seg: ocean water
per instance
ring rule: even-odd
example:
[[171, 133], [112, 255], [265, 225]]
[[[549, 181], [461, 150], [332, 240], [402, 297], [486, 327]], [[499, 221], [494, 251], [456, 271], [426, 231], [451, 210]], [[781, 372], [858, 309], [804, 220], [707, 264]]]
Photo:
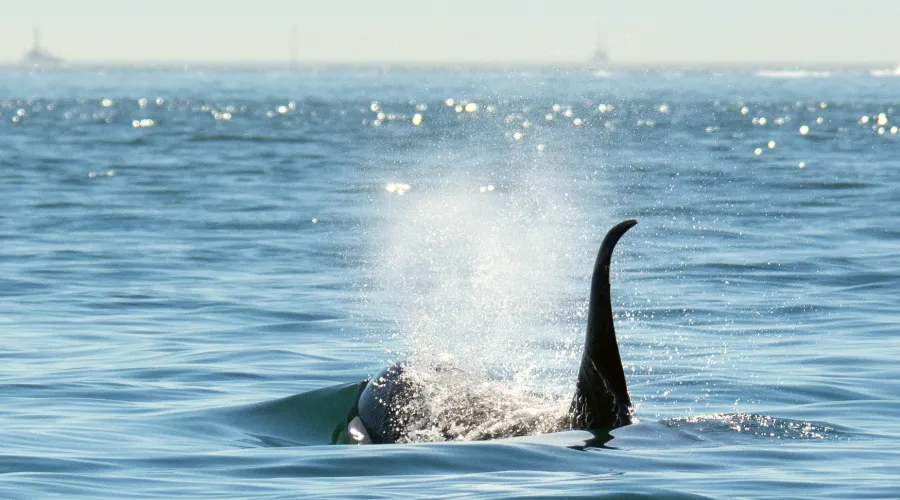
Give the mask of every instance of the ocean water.
[[[0, 75], [0, 498], [454, 498], [587, 497], [608, 498], [900, 498], [900, 132], [900, 78], [862, 72], [644, 71], [592, 72], [407, 69], [233, 70], [68, 69], [35, 71], [6, 68]], [[615, 250], [612, 285], [620, 347], [638, 422], [603, 435], [560, 429], [579, 360], [593, 258], [606, 229], [626, 217], [640, 220]], [[361, 381], [395, 360], [407, 360], [434, 389], [422, 404], [429, 416], [406, 443], [380, 446], [334, 445]], [[535, 435], [483, 441], [478, 438], [524, 433]]]

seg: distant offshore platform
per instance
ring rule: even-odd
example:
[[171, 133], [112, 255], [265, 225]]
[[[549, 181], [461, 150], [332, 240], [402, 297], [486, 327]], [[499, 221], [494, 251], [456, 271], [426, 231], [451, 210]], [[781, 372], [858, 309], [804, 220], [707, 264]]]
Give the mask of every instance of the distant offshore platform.
[[598, 43], [590, 57], [588, 64], [592, 67], [600, 69], [607, 67], [612, 63], [607, 52], [602, 45]]
[[40, 35], [39, 31], [36, 27], [34, 30], [33, 43], [31, 49], [25, 54], [21, 60], [22, 65], [33, 67], [52, 67], [61, 65], [64, 60], [43, 49], [40, 44]]
[[585, 67], [597, 77], [607, 77], [612, 75], [613, 64], [601, 40], [599, 38], [590, 57], [586, 62]]

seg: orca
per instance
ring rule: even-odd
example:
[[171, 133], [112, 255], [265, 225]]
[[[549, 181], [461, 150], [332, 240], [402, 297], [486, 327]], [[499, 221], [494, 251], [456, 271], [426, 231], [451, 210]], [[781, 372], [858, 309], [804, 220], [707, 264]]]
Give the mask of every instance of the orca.
[[[633, 411], [615, 333], [610, 290], [610, 267], [613, 250], [621, 237], [638, 222], [634, 218], [619, 223], [609, 230], [601, 244], [594, 267], [590, 291], [585, 344], [574, 393], [568, 414], [569, 427], [574, 430], [607, 431], [632, 423]], [[350, 443], [365, 444], [382, 444], [399, 442], [404, 438], [404, 423], [417, 415], [411, 415], [407, 402], [416, 396], [415, 382], [403, 377], [405, 365], [397, 362], [370, 379], [362, 386], [356, 404], [347, 418], [346, 434]]]

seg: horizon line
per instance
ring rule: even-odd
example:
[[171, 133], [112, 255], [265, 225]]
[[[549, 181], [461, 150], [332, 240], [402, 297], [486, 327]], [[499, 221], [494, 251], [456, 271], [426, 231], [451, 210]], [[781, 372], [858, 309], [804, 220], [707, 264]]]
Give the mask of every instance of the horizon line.
[[546, 60], [524, 61], [507, 60], [487, 61], [414, 61], [394, 60], [372, 61], [332, 60], [299, 60], [294, 62], [281, 60], [251, 60], [217, 61], [192, 60], [184, 61], [161, 60], [157, 61], [117, 61], [63, 60], [56, 64], [41, 66], [30, 65], [20, 60], [0, 61], [0, 68], [9, 69], [79, 69], [102, 68], [189, 68], [193, 67], [212, 68], [232, 67], [277, 69], [326, 68], [371, 68], [375, 69], [388, 67], [409, 68], [468, 68], [527, 69], [531, 68], [550, 69], [575, 69], [589, 71], [602, 71], [648, 69], [820, 69], [881, 69], [898, 67], [898, 61], [825, 61], [803, 62], [786, 60], [780, 61], [699, 61], [695, 60], [675, 61], [632, 61], [612, 62], [602, 65], [593, 65], [587, 61], [552, 61]]

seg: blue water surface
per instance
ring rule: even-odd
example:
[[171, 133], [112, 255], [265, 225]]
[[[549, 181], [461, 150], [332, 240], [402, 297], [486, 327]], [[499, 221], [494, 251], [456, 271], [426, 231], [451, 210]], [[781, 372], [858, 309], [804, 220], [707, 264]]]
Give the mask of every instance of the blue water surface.
[[[751, 71], [514, 71], [364, 68], [276, 70], [206, 69], [6, 69], [0, 79], [0, 498], [449, 498], [588, 497], [611, 498], [900, 498], [900, 311], [900, 79], [861, 72], [758, 74]], [[473, 442], [479, 425], [508, 426], [555, 408], [563, 413], [574, 385], [594, 254], [607, 228], [632, 216], [640, 221], [618, 244], [612, 284], [620, 346], [638, 422], [603, 436], [538, 426], [539, 436]], [[478, 404], [502, 410], [479, 421], [455, 423], [446, 443], [424, 430], [413, 443], [378, 446], [331, 445], [361, 380], [396, 359], [441, 360], [468, 377], [454, 384], [436, 371], [437, 405], [480, 387]]]

